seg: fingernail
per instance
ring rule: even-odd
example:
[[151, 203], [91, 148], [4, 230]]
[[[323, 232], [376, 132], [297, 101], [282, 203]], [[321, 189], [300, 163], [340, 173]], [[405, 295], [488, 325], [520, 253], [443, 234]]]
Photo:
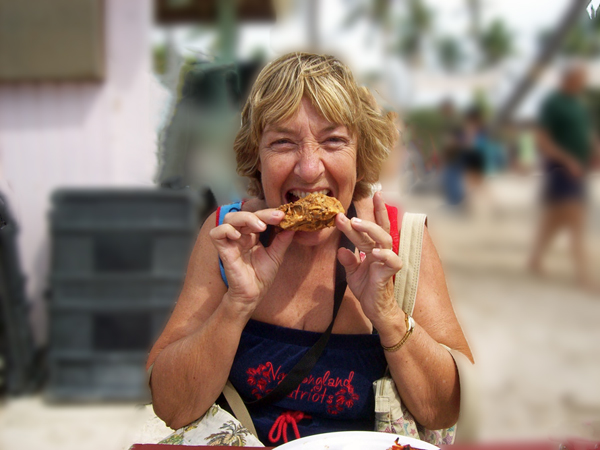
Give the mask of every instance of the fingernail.
[[272, 212], [272, 217], [278, 218], [283, 216], [284, 215], [283, 211], [277, 210]]
[[266, 225], [263, 221], [259, 220], [257, 224], [258, 224], [259, 228], [264, 229], [266, 229], [267, 226]]
[[357, 223], [357, 224], [362, 222], [363, 221], [359, 218], [355, 217], [351, 219], [353, 220], [352, 221], [353, 223]]
[[342, 213], [337, 214], [339, 215], [340, 219], [344, 224], [348, 219], [346, 215]]
[[372, 254], [373, 253], [379, 254], [381, 250], [380, 248], [375, 248], [372, 250]]

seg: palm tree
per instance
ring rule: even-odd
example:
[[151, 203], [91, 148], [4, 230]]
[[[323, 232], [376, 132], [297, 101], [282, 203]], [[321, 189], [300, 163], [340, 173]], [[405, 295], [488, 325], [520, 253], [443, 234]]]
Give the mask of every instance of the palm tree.
[[492, 66], [497, 64], [513, 53], [513, 42], [511, 33], [502, 19], [495, 18], [487, 28], [481, 31], [478, 42], [479, 47], [483, 57], [483, 66]]
[[566, 56], [593, 57], [600, 55], [600, 17], [598, 17], [599, 8], [594, 10], [592, 5], [590, 15], [586, 12], [582, 11], [579, 19], [566, 36], [564, 42], [559, 51]]
[[451, 36], [444, 36], [437, 41], [436, 48], [440, 62], [445, 69], [451, 72], [455, 71], [460, 65], [464, 57], [463, 50], [459, 40]]
[[417, 66], [421, 64], [424, 40], [432, 28], [434, 16], [432, 10], [428, 8], [422, 0], [408, 0], [406, 14], [399, 29], [402, 30], [399, 39], [399, 52], [406, 57], [411, 64]]
[[388, 30], [392, 24], [390, 10], [391, 0], [355, 0], [348, 3], [353, 4], [347, 17], [343, 24], [344, 29], [354, 26], [360, 19], [367, 19], [370, 27], [368, 39], [372, 40], [375, 34], [378, 29]]

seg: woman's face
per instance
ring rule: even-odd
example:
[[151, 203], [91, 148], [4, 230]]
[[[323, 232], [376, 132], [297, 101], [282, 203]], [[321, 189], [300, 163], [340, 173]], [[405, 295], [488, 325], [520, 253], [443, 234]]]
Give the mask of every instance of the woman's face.
[[312, 192], [321, 192], [337, 198], [347, 210], [352, 200], [355, 185], [357, 181], [356, 168], [357, 147], [355, 138], [347, 127], [329, 122], [321, 115], [308, 99], [304, 97], [296, 114], [284, 122], [266, 125], [259, 144], [259, 166], [262, 176], [262, 184], [267, 205], [273, 207], [294, 201]]

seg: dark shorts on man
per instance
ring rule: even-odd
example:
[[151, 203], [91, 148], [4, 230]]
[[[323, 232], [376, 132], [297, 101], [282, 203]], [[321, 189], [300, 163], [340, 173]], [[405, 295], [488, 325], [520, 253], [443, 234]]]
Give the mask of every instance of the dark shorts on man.
[[543, 192], [543, 198], [544, 202], [551, 204], [567, 201], [585, 201], [586, 193], [585, 177], [576, 177], [571, 174], [565, 166], [553, 161], [549, 161], [545, 163], [545, 178]]

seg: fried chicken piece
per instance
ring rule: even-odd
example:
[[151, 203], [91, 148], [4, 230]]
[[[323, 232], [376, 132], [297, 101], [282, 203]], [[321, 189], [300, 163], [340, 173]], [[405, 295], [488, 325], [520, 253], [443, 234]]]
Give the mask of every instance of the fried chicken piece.
[[345, 211], [341, 203], [335, 198], [319, 193], [313, 193], [295, 202], [282, 205], [276, 209], [283, 211], [286, 215], [279, 225], [283, 230], [306, 231], [317, 231], [327, 227], [334, 226], [335, 217], [339, 212], [344, 213]]

